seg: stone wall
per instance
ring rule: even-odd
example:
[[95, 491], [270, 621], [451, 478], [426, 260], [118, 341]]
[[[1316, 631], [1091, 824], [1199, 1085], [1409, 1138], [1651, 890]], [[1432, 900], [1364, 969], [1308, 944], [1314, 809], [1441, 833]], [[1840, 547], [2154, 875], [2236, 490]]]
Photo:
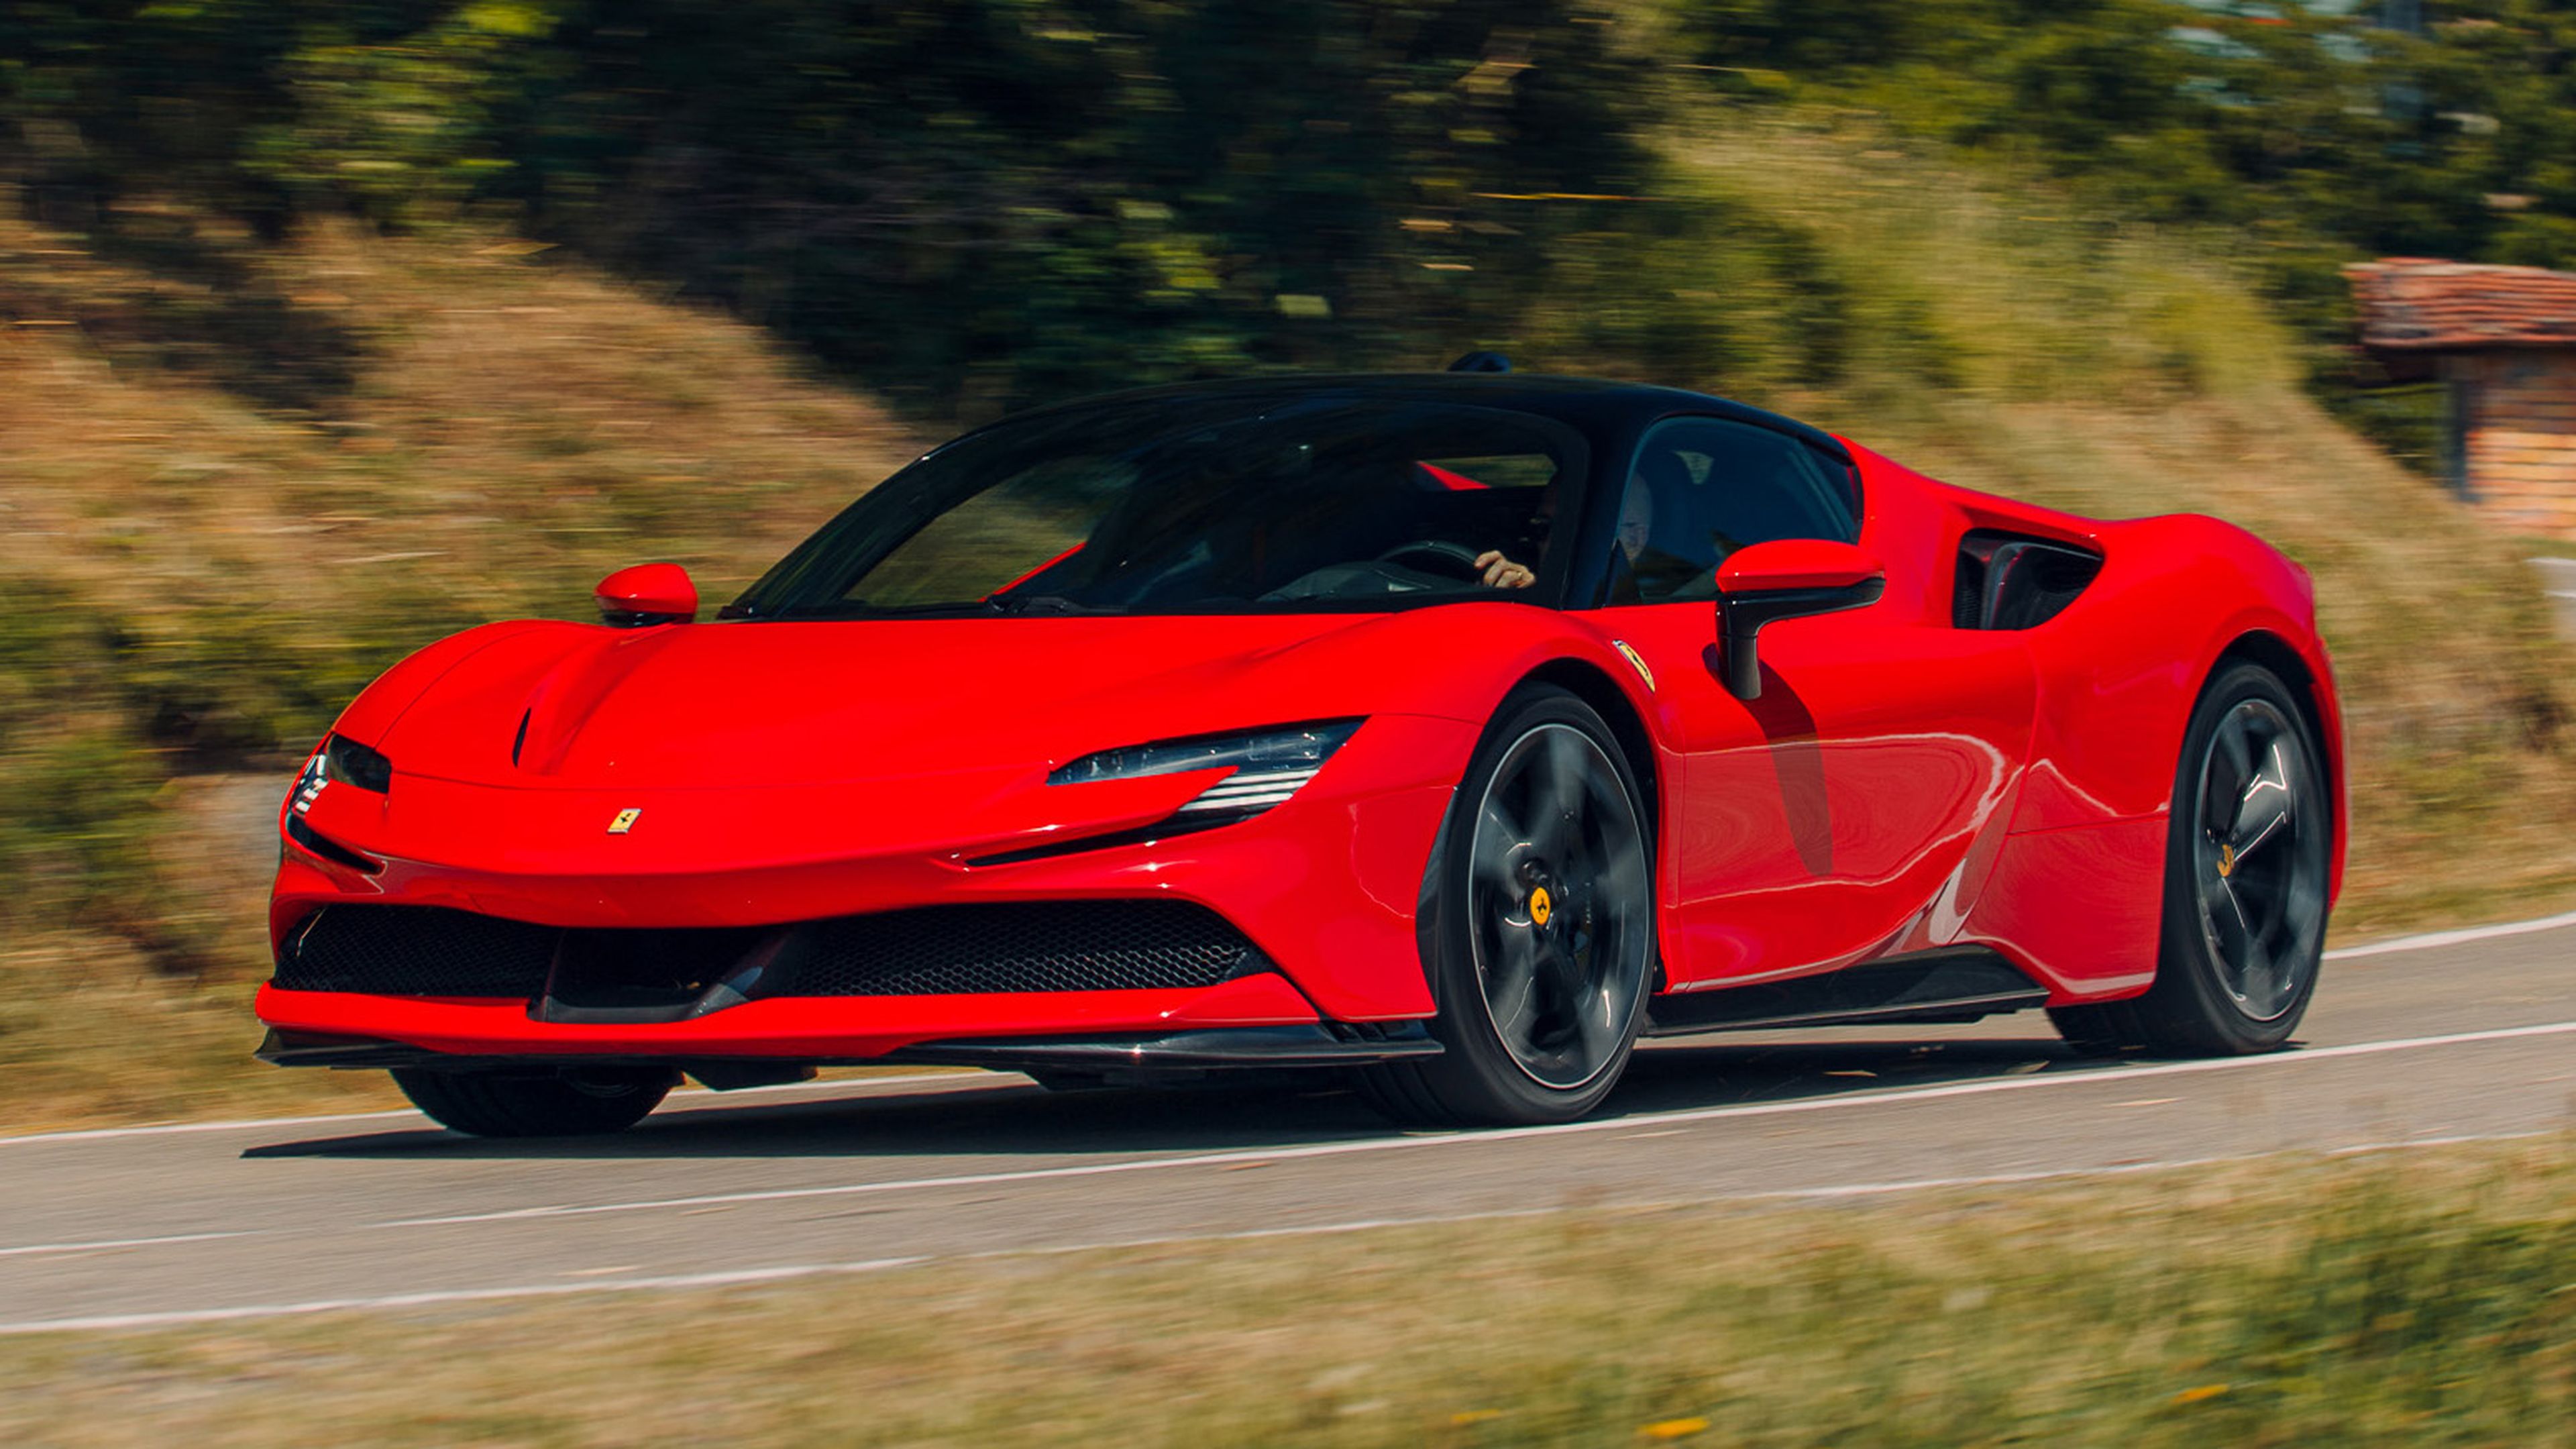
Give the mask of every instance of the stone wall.
[[2451, 356], [2444, 360], [2443, 376], [2453, 384], [2455, 480], [2482, 516], [2499, 529], [2518, 534], [2576, 539], [2576, 349], [2522, 348]]

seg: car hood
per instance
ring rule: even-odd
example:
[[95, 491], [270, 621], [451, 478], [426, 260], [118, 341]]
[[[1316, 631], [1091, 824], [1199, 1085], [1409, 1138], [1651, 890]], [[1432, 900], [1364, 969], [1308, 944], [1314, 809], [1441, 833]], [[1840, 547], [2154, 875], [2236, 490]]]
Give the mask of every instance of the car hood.
[[[405, 775], [526, 788], [722, 789], [831, 784], [954, 771], [1046, 770], [1090, 751], [1163, 738], [1384, 711], [1420, 689], [1422, 671], [1385, 667], [1414, 648], [1436, 653], [1424, 613], [1398, 615], [841, 621], [701, 624], [628, 631], [566, 624], [507, 627], [448, 666], [372, 740]], [[1471, 605], [1464, 612], [1525, 614], [1525, 606]]]

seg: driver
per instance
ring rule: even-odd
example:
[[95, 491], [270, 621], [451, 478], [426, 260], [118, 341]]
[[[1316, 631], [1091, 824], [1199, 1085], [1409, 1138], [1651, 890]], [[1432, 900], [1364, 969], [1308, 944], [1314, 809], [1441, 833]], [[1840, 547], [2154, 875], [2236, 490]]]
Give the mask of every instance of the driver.
[[[1615, 539], [1627, 562], [1632, 566], [1644, 550], [1652, 526], [1653, 500], [1651, 489], [1642, 475], [1632, 473], [1625, 487]], [[1534, 569], [1511, 559], [1499, 550], [1488, 550], [1475, 558], [1475, 565], [1481, 572], [1481, 582], [1485, 587], [1514, 589], [1530, 587], [1536, 580]]]

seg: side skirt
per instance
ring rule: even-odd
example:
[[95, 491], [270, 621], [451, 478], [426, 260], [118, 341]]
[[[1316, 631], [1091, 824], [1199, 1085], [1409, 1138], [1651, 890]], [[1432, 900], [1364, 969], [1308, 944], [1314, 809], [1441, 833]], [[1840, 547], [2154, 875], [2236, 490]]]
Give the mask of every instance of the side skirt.
[[2048, 992], [1990, 948], [1965, 946], [1868, 961], [1826, 974], [1746, 986], [1661, 995], [1651, 999], [1646, 1036], [1669, 1036], [1705, 1032], [1894, 1023], [1961, 1023], [2047, 1004]]

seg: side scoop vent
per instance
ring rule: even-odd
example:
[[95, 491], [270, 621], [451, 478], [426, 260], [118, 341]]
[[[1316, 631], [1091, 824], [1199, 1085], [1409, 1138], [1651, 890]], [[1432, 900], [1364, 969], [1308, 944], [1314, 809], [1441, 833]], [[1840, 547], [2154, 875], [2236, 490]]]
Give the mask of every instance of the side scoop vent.
[[1954, 628], [1985, 630], [2022, 630], [2044, 624], [2068, 607], [2092, 582], [2103, 564], [2098, 555], [2067, 543], [1980, 529], [1964, 536], [1958, 558], [1952, 611]]

